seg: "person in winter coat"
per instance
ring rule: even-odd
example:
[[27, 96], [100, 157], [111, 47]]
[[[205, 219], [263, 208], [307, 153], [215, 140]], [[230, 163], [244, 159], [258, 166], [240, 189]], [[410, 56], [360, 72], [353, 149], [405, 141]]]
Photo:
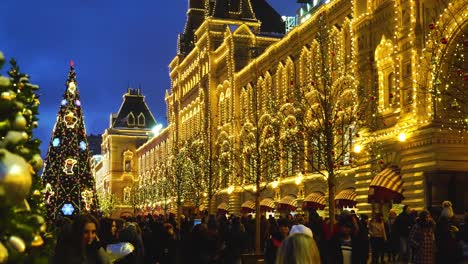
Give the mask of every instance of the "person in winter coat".
[[369, 224], [369, 228], [370, 240], [372, 251], [372, 263], [379, 263], [379, 258], [382, 263], [384, 262], [384, 246], [387, 239], [385, 227], [382, 213], [377, 213], [374, 218]]
[[413, 227], [410, 233], [409, 238], [409, 242], [413, 249], [413, 263], [418, 264], [430, 264], [435, 263], [435, 235], [433, 230], [435, 225], [433, 221], [429, 212], [425, 210], [419, 213], [419, 217], [417, 219], [417, 223]]
[[[283, 241], [277, 255], [276, 264], [313, 264], [321, 264], [320, 255], [318, 249], [314, 240], [311, 236], [301, 233], [297, 233], [289, 236]], [[313, 233], [310, 231], [311, 235]], [[308, 229], [307, 227], [303, 226], [304, 227]]]
[[408, 205], [403, 206], [403, 210], [397, 217], [394, 224], [395, 226], [395, 231], [394, 235], [399, 238], [399, 243], [400, 247], [399, 252], [399, 260], [403, 262], [408, 261], [409, 253], [408, 237], [411, 229], [413, 225], [412, 219], [410, 215], [411, 210]]
[[283, 240], [288, 236], [289, 232], [289, 226], [287, 222], [288, 221], [282, 220], [278, 223], [279, 227], [278, 231], [273, 233], [270, 238], [266, 241], [265, 250], [265, 260], [267, 264], [273, 264], [276, 262], [276, 258], [277, 252]]
[[100, 232], [99, 237], [101, 241], [103, 247], [105, 248], [107, 245], [117, 243], [118, 241], [118, 232], [117, 223], [115, 219], [109, 218], [102, 218], [100, 222]]
[[169, 223], [165, 223], [164, 226], [164, 230], [162, 236], [160, 250], [158, 253], [157, 262], [155, 263], [164, 264], [174, 264], [178, 263], [177, 260], [178, 259], [177, 254], [177, 247], [178, 240], [177, 242], [174, 227]]
[[56, 255], [54, 258], [54, 263], [84, 264], [110, 264], [110, 261], [101, 245], [97, 236], [98, 222], [92, 215], [80, 215], [73, 223], [70, 238], [62, 241], [66, 243]]
[[387, 237], [386, 247], [386, 251], [388, 255], [388, 259], [393, 262], [395, 263], [398, 250], [398, 244], [399, 242], [395, 234], [395, 226], [394, 224], [397, 216], [395, 211], [391, 210], [388, 215], [388, 219], [385, 223], [385, 229]]
[[133, 245], [134, 251], [130, 254], [119, 260], [114, 263], [118, 264], [134, 264], [143, 263], [144, 259], [144, 248], [141, 237], [138, 233], [138, 227], [136, 223], [127, 223], [123, 230], [120, 232], [119, 237], [120, 242], [127, 242]]
[[453, 221], [454, 215], [451, 202], [449, 201], [444, 201], [442, 211], [436, 226], [436, 234], [437, 256], [437, 263], [458, 263], [461, 259], [463, 254], [457, 238], [458, 229]]
[[240, 219], [235, 216], [232, 220], [231, 230], [227, 235], [226, 248], [224, 252], [225, 258], [225, 264], [241, 264], [241, 255], [246, 252], [248, 240], [248, 236], [243, 225], [240, 223]]
[[329, 243], [329, 251], [327, 261], [327, 263], [332, 264], [340, 264], [344, 263], [355, 264], [365, 264], [367, 259], [363, 257], [361, 248], [362, 244], [358, 237], [354, 236], [354, 230], [355, 226], [351, 218], [352, 216], [348, 215], [340, 218], [338, 224], [338, 233], [332, 237]]

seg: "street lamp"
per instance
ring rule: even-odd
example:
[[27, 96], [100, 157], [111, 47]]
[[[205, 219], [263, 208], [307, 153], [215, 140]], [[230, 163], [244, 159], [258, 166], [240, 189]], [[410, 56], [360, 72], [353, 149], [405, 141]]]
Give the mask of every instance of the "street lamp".
[[407, 138], [406, 133], [403, 132], [398, 135], [398, 140], [401, 142], [405, 142]]
[[272, 182], [272, 188], [275, 189], [277, 188], [279, 184], [278, 180], [276, 180]]
[[157, 136], [159, 135], [161, 130], [162, 130], [163, 126], [162, 124], [158, 124], [154, 127], [153, 127], [151, 131], [152, 131], [153, 137]]
[[354, 146], [353, 151], [357, 154], [361, 152], [362, 150], [362, 146], [358, 144]]
[[300, 185], [301, 184], [303, 180], [303, 175], [301, 171], [296, 178], [295, 181], [296, 185]]

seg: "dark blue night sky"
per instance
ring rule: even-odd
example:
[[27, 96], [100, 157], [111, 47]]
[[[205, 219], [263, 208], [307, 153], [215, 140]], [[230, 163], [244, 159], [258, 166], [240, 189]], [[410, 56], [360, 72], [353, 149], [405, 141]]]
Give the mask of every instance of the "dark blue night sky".
[[[12, 57], [16, 58], [22, 70], [31, 76], [31, 82], [40, 85], [41, 102], [39, 126], [35, 134], [43, 141], [42, 150], [44, 156], [47, 147], [65, 86], [70, 60], [74, 60], [83, 107], [87, 132], [96, 134], [101, 133], [109, 126], [109, 113], [118, 111], [122, 100], [122, 96], [128, 87], [141, 87], [149, 106], [158, 122], [166, 124], [166, 109], [164, 99], [165, 90], [171, 87], [168, 72], [168, 64], [175, 55], [176, 49], [177, 34], [183, 31], [186, 17], [187, 1], [177, 0], [0, 0], [0, 49], [8, 59]], [[270, 4], [282, 15], [293, 15], [299, 6], [295, 0], [269, 0]], [[6, 75], [7, 64], [1, 72]]]

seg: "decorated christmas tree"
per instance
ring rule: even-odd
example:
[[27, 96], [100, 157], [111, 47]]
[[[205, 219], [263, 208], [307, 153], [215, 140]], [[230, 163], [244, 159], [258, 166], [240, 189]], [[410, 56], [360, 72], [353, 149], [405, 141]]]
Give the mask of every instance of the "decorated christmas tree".
[[84, 123], [82, 107], [79, 93], [77, 87], [76, 75], [73, 62], [71, 62], [66, 87], [53, 131], [49, 146], [42, 177], [46, 188], [45, 197], [48, 214], [52, 220], [58, 217], [75, 215], [86, 212], [91, 213], [96, 213], [97, 209], [97, 196], [95, 190], [95, 181], [91, 173], [90, 164], [90, 156]]
[[[40, 142], [34, 135], [33, 130], [38, 124], [37, 120], [39, 101], [37, 91], [39, 87], [31, 83], [28, 75], [21, 72], [15, 60], [11, 59], [7, 77], [0, 75], [0, 263], [48, 263], [53, 245], [53, 239], [52, 234], [47, 232], [47, 227], [44, 217], [44, 204], [41, 194], [42, 186], [40, 178], [37, 173], [42, 167], [42, 161], [39, 148]], [[4, 56], [0, 51], [0, 70], [4, 62]]]

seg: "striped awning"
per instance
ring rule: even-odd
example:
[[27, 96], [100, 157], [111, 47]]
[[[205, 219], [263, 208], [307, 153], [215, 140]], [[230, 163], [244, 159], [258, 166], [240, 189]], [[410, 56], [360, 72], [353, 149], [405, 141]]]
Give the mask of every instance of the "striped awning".
[[340, 208], [349, 207], [353, 207], [357, 204], [356, 199], [357, 195], [354, 189], [347, 189], [340, 191], [335, 197], [335, 203], [336, 207]]
[[384, 169], [376, 175], [370, 183], [368, 199], [370, 203], [379, 202], [389, 202], [400, 203], [404, 199], [403, 195], [403, 183], [399, 169], [393, 166]]
[[228, 212], [229, 210], [229, 205], [227, 203], [223, 202], [224, 203], [220, 203], [217, 208], [218, 211], [224, 211]]
[[275, 203], [272, 199], [268, 198], [266, 198], [260, 201], [260, 209], [263, 211], [271, 211], [275, 209]]
[[241, 206], [241, 209], [245, 211], [249, 211], [250, 212], [255, 211], [255, 203], [249, 200], [245, 201]]
[[308, 195], [307, 195], [303, 201], [303, 209], [309, 209], [322, 210], [325, 208], [326, 204], [326, 199], [323, 193], [319, 192], [313, 192]]
[[296, 198], [293, 197], [288, 195], [280, 199], [280, 200], [278, 203], [278, 209], [280, 210], [284, 210], [295, 211], [297, 208], [297, 203]]

